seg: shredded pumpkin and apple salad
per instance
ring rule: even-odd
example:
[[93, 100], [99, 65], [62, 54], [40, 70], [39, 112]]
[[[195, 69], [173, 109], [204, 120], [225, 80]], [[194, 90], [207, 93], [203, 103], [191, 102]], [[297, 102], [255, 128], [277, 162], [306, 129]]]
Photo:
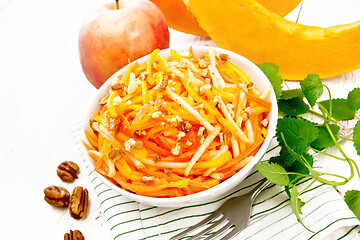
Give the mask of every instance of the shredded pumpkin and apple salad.
[[228, 56], [223, 54], [217, 56], [212, 49], [198, 58], [194, 57], [191, 50], [183, 54], [170, 49], [169, 59], [160, 56], [158, 49], [152, 53], [144, 64], [133, 63], [128, 65], [125, 73], [121, 76], [113, 77], [111, 86], [107, 95], [100, 99], [101, 110], [93, 115], [85, 132], [86, 139], [83, 143], [95, 164], [95, 171], [109, 178], [113, 182], [125, 190], [144, 196], [159, 197], [174, 197], [188, 195], [214, 187], [240, 170], [251, 160], [261, 146], [267, 134], [268, 121], [267, 116], [271, 109], [271, 103], [266, 99], [271, 91], [271, 86], [263, 92], [259, 92], [245, 73], [228, 60]]

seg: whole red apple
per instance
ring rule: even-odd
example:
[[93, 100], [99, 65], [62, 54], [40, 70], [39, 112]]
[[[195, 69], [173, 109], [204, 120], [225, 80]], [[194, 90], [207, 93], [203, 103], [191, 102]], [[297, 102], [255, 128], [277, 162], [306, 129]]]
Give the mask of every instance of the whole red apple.
[[145, 0], [120, 0], [112, 3], [108, 3], [97, 8], [86, 16], [80, 29], [79, 38], [79, 50], [80, 60], [84, 74], [93, 86], [98, 88], [113, 74], [128, 63], [148, 54], [157, 48], [162, 49], [169, 47], [169, 32], [165, 18], [162, 13], [152, 2]]

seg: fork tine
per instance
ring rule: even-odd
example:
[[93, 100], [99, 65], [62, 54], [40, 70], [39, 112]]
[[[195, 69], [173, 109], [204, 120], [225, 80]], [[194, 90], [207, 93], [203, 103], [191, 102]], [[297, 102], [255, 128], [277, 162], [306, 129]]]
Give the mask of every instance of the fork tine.
[[235, 236], [240, 233], [241, 229], [240, 228], [240, 232], [236, 227], [234, 229], [221, 239], [224, 240], [229, 240], [233, 238]]
[[228, 222], [227, 224], [220, 229], [218, 230], [213, 234], [204, 239], [205, 240], [210, 240], [214, 239], [220, 235], [225, 231], [229, 229], [233, 224], [234, 223]]
[[214, 229], [228, 219], [224, 218], [226, 217], [224, 216], [215, 223], [211, 225], [205, 229], [193, 236], [188, 239], [189, 240], [194, 240], [198, 239], [198, 237], [202, 236], [207, 233]]
[[192, 232], [200, 227], [204, 226], [206, 224], [215, 219], [222, 214], [219, 208], [218, 210], [217, 210], [206, 218], [195, 225], [187, 229], [172, 237], [168, 240], [175, 240], [179, 239], [187, 234]]

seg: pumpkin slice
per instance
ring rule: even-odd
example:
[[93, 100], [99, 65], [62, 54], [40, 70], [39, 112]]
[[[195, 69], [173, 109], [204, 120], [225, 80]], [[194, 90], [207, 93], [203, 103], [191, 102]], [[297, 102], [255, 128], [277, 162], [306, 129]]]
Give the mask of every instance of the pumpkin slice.
[[[192, 34], [200, 36], [208, 36], [207, 32], [202, 29], [197, 21], [189, 11], [188, 11], [186, 6], [182, 0], [149, 0], [152, 2], [162, 11], [166, 19], [168, 26], [174, 29], [185, 33]], [[280, 16], [284, 16], [291, 12], [302, 0], [258, 0], [258, 2], [262, 4], [267, 8], [275, 13], [279, 14]]]
[[261, 4], [268, 9], [274, 13], [279, 15], [279, 16], [283, 17], [290, 13], [291, 11], [297, 7], [302, 0], [257, 0], [257, 2]]
[[324, 28], [312, 26], [306, 26], [289, 21], [273, 13], [254, 0], [184, 0], [190, 10], [197, 19], [201, 26], [220, 47], [237, 52], [255, 63], [266, 62], [272, 62], [280, 66], [280, 74], [287, 80], [301, 80], [309, 73], [319, 74], [321, 78], [326, 78], [349, 72], [360, 67], [360, 21], [348, 24]]

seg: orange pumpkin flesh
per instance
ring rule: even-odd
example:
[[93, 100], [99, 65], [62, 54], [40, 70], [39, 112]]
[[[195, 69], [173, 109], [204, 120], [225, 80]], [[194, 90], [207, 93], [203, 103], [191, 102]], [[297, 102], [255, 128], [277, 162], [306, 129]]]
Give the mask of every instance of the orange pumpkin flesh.
[[280, 66], [280, 73], [285, 79], [292, 80], [298, 80], [302, 79], [309, 73], [314, 73], [319, 74], [321, 78], [326, 78], [349, 72], [360, 67], [360, 21], [348, 24], [324, 28], [312, 26], [306, 26], [289, 21], [273, 13], [258, 3], [254, 0], [184, 0], [190, 10], [197, 19], [203, 29], [207, 31], [209, 35], [220, 47], [234, 51], [246, 57], [255, 63], [266, 62], [272, 62]]
[[[166, 19], [167, 23], [169, 27], [182, 32], [195, 35], [202, 36], [208, 36], [208, 34], [200, 27], [198, 22], [188, 10], [186, 6], [182, 0], [149, 0], [152, 2], [162, 11]], [[267, 8], [275, 13], [279, 14], [281, 16], [285, 16], [293, 10], [302, 0], [258, 0], [258, 2], [262, 4]]]
[[257, 2], [261, 4], [268, 9], [274, 13], [279, 15], [279, 16], [283, 17], [290, 13], [291, 11], [297, 7], [297, 5], [303, 0], [257, 0]]
[[166, 19], [167, 23], [169, 27], [174, 29], [185, 33], [192, 34], [200, 36], [208, 36], [208, 34], [201, 28], [196, 20], [188, 10], [186, 6], [182, 0], [149, 0], [152, 2], [162, 11]]

